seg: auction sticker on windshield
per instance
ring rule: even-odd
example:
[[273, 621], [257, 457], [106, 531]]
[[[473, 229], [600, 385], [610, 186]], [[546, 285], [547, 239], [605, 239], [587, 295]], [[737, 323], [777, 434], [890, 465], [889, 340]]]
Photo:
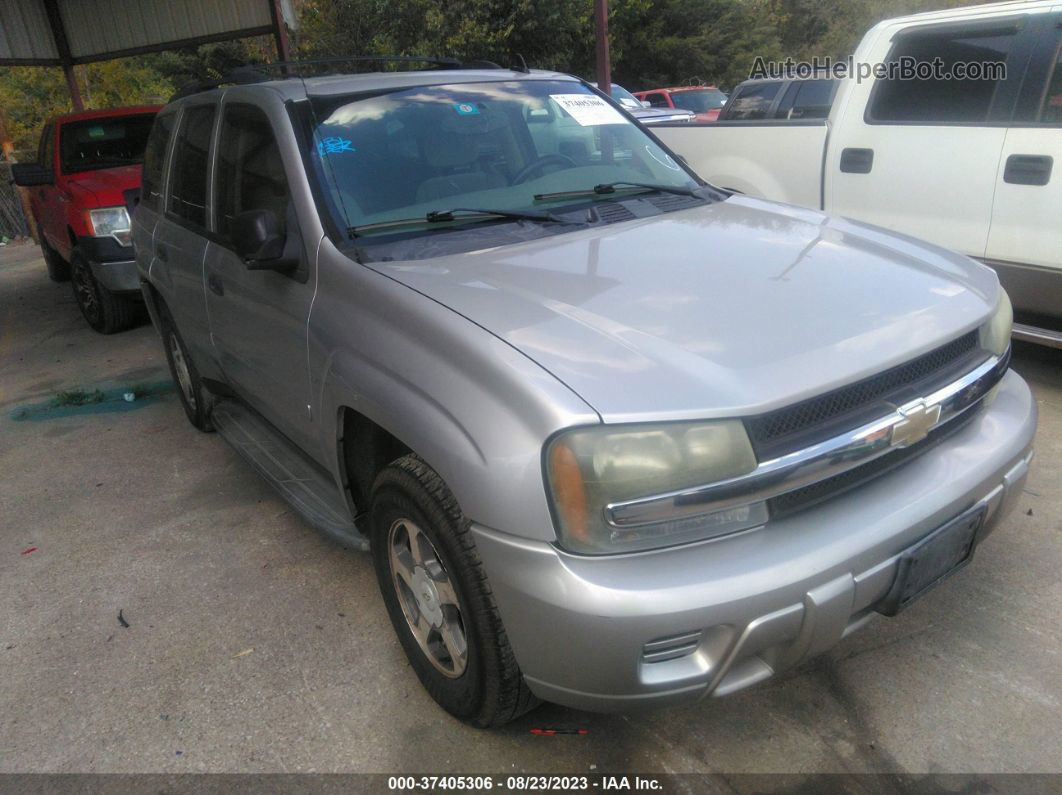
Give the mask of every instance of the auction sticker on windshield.
[[582, 126], [595, 126], [607, 124], [624, 124], [627, 120], [615, 109], [599, 97], [588, 94], [551, 94], [550, 98], [566, 111]]

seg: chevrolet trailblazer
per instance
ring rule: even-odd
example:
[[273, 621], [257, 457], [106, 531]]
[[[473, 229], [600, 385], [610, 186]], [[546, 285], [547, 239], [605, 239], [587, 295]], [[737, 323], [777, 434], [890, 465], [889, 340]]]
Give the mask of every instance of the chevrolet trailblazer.
[[277, 79], [191, 90], [161, 110], [150, 137], [133, 234], [142, 290], [164, 346], [187, 418], [201, 430], [217, 429], [311, 523], [350, 547], [370, 549], [386, 609], [414, 671], [439, 705], [476, 726], [503, 724], [544, 699], [591, 710], [621, 710], [735, 692], [822, 652], [878, 614], [894, 614], [964, 565], [1019, 495], [1031, 455], [1037, 408], [1024, 381], [1008, 369], [1012, 309], [993, 271], [964, 256], [878, 228], [724, 191], [705, 183], [617, 104], [577, 78], [558, 73], [465, 67], [441, 60], [431, 70]]

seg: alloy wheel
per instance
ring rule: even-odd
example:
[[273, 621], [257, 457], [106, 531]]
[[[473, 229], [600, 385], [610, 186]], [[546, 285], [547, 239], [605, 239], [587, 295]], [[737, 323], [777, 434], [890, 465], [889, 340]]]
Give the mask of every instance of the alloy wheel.
[[95, 327], [100, 321], [102, 309], [97, 294], [94, 280], [86, 265], [75, 259], [72, 271], [72, 276], [75, 294], [78, 304], [90, 325]]
[[393, 584], [402, 610], [410, 630], [424, 654], [436, 669], [449, 678], [457, 678], [466, 670], [468, 655], [467, 637], [459, 603], [454, 586], [436, 548], [415, 523], [408, 519], [400, 518], [393, 522], [388, 533], [388, 553]]

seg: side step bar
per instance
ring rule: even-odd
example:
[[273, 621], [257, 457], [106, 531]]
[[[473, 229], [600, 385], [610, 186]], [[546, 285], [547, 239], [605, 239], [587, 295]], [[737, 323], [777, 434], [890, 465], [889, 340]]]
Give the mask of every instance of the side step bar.
[[1050, 347], [1062, 349], [1062, 332], [1014, 322], [1012, 332], [1012, 338], [1020, 340], [1030, 342]]
[[296, 448], [281, 434], [255, 412], [238, 401], [219, 398], [212, 411], [212, 421], [219, 434], [267, 480], [305, 521], [345, 547], [368, 552], [369, 540], [359, 532], [350, 518], [345, 502], [330, 477]]

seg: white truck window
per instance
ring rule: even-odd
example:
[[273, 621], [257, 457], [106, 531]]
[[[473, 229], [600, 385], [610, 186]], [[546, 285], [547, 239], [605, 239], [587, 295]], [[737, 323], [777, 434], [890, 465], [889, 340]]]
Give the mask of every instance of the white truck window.
[[1049, 81], [1040, 114], [1040, 122], [1050, 124], [1062, 124], [1062, 49], [1056, 57], [1055, 68]]
[[[941, 78], [934, 76], [927, 79], [906, 79], [898, 77], [879, 80], [874, 90], [867, 120], [874, 122], [905, 122], [913, 124], [958, 123], [978, 124], [987, 121], [997, 86], [1002, 81], [978, 78], [956, 79], [951, 76]], [[940, 30], [920, 31], [908, 34], [898, 40], [886, 61], [901, 64], [907, 59], [912, 63], [931, 63], [939, 57], [949, 74], [958, 63], [968, 70], [970, 64], [1005, 63], [1018, 31], [1014, 29], [970, 29], [962, 30], [949, 26]]]

